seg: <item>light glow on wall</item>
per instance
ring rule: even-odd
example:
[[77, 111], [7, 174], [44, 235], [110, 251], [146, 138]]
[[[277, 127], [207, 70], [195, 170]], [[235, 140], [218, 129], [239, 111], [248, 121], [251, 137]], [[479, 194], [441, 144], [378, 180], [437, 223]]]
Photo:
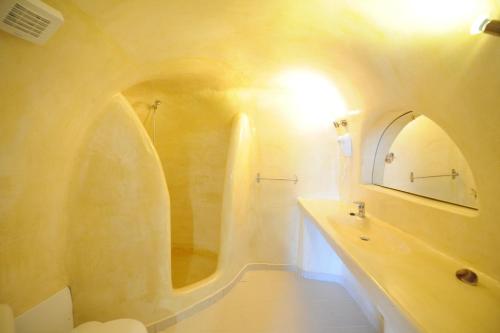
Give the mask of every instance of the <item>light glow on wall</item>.
[[300, 127], [308, 129], [317, 129], [331, 127], [334, 120], [344, 117], [347, 113], [347, 109], [343, 98], [333, 83], [325, 76], [320, 73], [310, 70], [305, 70], [297, 69], [285, 71], [278, 75], [274, 82], [281, 88], [284, 89], [287, 101], [287, 105]]

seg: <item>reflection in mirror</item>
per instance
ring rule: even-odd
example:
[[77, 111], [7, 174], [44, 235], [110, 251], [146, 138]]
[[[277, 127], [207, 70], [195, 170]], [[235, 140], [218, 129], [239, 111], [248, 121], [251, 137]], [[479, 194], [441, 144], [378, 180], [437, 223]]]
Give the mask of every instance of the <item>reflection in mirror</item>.
[[372, 183], [377, 185], [467, 207], [478, 210], [478, 196], [473, 176], [466, 160], [457, 146], [441, 127], [428, 118], [410, 111], [401, 115], [395, 119], [386, 127], [379, 140], [376, 151], [372, 173]]

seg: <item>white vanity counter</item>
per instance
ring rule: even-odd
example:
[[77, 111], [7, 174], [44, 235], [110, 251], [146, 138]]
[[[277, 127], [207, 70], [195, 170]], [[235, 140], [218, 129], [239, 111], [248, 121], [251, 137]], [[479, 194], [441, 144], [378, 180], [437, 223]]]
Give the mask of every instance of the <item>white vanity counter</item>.
[[[468, 285], [455, 278], [455, 272], [459, 269], [469, 267], [464, 263], [440, 253], [414, 237], [368, 215], [364, 220], [349, 215], [348, 207], [332, 200], [313, 200], [299, 199], [299, 203], [303, 211], [317, 227], [321, 233], [349, 270], [369, 294], [372, 302], [380, 308], [391, 306], [398, 310], [417, 331], [442, 333], [449, 332], [460, 333], [500, 332], [500, 283], [477, 271], [479, 282], [477, 286]], [[370, 240], [360, 240], [361, 235]]]

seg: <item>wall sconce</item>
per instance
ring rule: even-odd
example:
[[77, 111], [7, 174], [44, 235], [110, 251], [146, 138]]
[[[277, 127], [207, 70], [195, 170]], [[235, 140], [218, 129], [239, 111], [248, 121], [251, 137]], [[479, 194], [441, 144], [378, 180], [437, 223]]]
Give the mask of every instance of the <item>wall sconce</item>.
[[493, 20], [483, 17], [481, 17], [473, 24], [470, 31], [472, 35], [483, 33], [492, 34], [490, 35], [500, 36], [500, 20]]
[[337, 119], [339, 120], [334, 120], [333, 124], [335, 129], [338, 136], [341, 136], [349, 133], [348, 122], [348, 120], [346, 119]]
[[348, 131], [348, 122], [345, 118], [340, 120], [335, 120], [333, 123], [337, 133], [337, 141], [339, 145], [340, 149], [340, 150], [345, 157], [351, 157], [352, 155], [352, 139]]
[[336, 129], [340, 129], [341, 127], [345, 128], [346, 131], [347, 129], [348, 123], [346, 119], [341, 119], [343, 120], [337, 120], [333, 122], [333, 124]]

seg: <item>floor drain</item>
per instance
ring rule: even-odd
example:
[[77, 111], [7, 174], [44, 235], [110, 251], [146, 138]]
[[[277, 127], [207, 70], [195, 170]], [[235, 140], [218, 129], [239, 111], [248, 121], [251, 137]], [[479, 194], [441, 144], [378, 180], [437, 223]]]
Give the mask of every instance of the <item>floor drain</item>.
[[360, 236], [360, 239], [364, 241], [368, 241], [371, 239], [367, 236]]

